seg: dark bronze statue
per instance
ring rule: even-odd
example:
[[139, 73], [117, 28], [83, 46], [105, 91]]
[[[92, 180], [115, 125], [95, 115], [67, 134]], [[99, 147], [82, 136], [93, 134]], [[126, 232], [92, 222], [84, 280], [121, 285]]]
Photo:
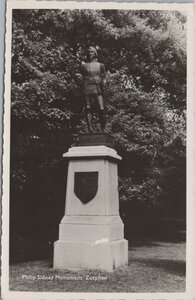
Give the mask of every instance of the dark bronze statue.
[[104, 64], [98, 62], [97, 57], [97, 51], [94, 47], [90, 46], [87, 52], [87, 62], [82, 62], [81, 67], [81, 72], [80, 70], [82, 81], [83, 91], [85, 102], [85, 108], [87, 124], [89, 132], [93, 132], [92, 121], [93, 116], [93, 112], [98, 112], [100, 125], [102, 131], [104, 130], [106, 121], [105, 112], [105, 106], [103, 96], [104, 79], [106, 73]]

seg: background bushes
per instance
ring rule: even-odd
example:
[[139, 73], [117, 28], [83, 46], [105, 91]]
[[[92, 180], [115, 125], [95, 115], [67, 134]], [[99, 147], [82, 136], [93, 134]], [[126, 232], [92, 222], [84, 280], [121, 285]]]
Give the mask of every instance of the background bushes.
[[53, 241], [58, 239], [58, 224], [64, 213], [64, 204], [66, 184], [66, 164], [62, 159], [62, 155], [73, 143], [76, 134], [86, 131], [83, 108], [83, 99], [80, 86], [75, 83], [75, 73], [79, 71], [80, 62], [85, 60], [85, 50], [90, 45], [98, 46], [99, 60], [105, 64], [107, 72], [104, 96], [106, 102], [107, 120], [106, 131], [113, 136], [115, 149], [123, 159], [119, 166], [120, 213], [126, 225], [126, 238], [140, 233], [140, 226], [145, 229], [145, 234], [151, 231], [152, 226], [139, 225], [141, 219], [145, 225], [154, 218], [166, 217], [185, 218], [185, 146], [186, 124], [185, 120], [186, 102], [186, 18], [181, 12], [173, 11], [76, 10], [13, 10], [12, 47], [12, 97], [11, 141], [10, 254], [11, 261], [43, 258], [52, 254]]

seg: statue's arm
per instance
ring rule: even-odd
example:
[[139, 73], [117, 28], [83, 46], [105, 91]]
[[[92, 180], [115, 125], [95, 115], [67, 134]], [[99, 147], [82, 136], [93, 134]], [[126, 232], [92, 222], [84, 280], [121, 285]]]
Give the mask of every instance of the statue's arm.
[[102, 77], [105, 77], [106, 76], [106, 72], [105, 65], [103, 64], [101, 64], [101, 73]]
[[105, 76], [106, 78], [106, 69], [104, 64], [101, 64], [101, 72], [102, 82], [102, 86], [105, 87], [106, 81]]

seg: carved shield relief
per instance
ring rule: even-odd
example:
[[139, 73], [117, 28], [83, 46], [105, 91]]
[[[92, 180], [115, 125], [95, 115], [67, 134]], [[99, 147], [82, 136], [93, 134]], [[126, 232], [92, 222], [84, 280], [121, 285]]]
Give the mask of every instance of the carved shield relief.
[[82, 203], [85, 204], [91, 201], [96, 195], [98, 188], [98, 172], [75, 172], [74, 175], [74, 192], [77, 197], [78, 198], [79, 198]]

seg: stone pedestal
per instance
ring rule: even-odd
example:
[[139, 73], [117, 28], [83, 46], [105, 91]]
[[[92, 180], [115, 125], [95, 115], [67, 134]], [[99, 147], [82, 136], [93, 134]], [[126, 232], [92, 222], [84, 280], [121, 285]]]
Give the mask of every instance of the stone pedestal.
[[117, 267], [128, 264], [128, 243], [124, 238], [123, 224], [119, 214], [118, 183], [117, 164], [117, 160], [121, 159], [113, 148], [101, 146], [79, 146], [70, 148], [64, 157], [69, 159], [68, 166], [65, 214], [59, 226], [59, 240], [54, 243], [54, 258], [53, 267], [57, 269], [98, 269], [111, 271]]

